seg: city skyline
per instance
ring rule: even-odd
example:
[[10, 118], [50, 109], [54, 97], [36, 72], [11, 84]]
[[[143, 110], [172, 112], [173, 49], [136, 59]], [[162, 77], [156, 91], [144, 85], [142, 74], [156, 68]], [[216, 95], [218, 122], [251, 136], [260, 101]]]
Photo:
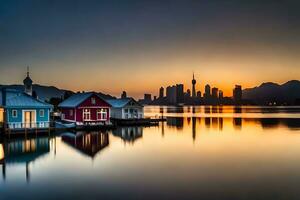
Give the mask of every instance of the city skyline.
[[297, 7], [297, 3], [293, 1], [277, 2], [272, 3], [257, 1], [246, 2], [230, 1], [134, 1], [128, 2], [116, 1], [81, 1], [48, 1], [2, 2], [0, 8], [0, 22], [1, 26], [0, 39], [0, 73], [1, 84], [19, 84], [28, 64], [31, 69], [31, 75], [36, 83], [43, 85], [53, 85], [57, 87], [77, 91], [100, 91], [117, 96], [125, 89], [130, 96], [141, 98], [145, 92], [157, 95], [157, 88], [181, 82], [188, 88], [193, 88], [190, 79], [190, 72], [194, 71], [197, 79], [196, 90], [204, 91], [206, 83], [222, 89], [225, 96], [231, 96], [233, 87], [238, 84], [246, 88], [257, 86], [264, 82], [270, 82], [283, 83], [300, 77], [299, 21], [300, 17]]

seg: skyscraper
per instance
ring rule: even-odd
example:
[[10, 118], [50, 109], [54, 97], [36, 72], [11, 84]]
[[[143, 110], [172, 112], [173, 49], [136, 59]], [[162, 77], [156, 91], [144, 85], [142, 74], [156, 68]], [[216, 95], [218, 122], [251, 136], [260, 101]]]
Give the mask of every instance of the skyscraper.
[[184, 85], [182, 84], [177, 84], [176, 87], [176, 103], [184, 103]]
[[205, 91], [204, 96], [205, 97], [207, 98], [211, 96], [211, 89], [210, 85], [207, 84], [205, 87]]
[[212, 97], [214, 98], [218, 98], [218, 88], [214, 87], [212, 89]]
[[162, 86], [159, 90], [159, 98], [163, 98], [164, 96], [164, 88]]
[[242, 86], [240, 85], [236, 85], [234, 89], [233, 90], [233, 97], [234, 103], [238, 105], [241, 104], [242, 98]]
[[223, 99], [223, 91], [221, 90], [219, 90], [219, 99]]
[[196, 91], [195, 87], [196, 81], [194, 77], [194, 73], [193, 72], [192, 86], [192, 97], [195, 98], [196, 96]]
[[168, 103], [172, 104], [176, 104], [177, 102], [176, 93], [177, 95], [177, 90], [175, 85], [171, 86], [168, 86], [166, 90], [166, 94]]

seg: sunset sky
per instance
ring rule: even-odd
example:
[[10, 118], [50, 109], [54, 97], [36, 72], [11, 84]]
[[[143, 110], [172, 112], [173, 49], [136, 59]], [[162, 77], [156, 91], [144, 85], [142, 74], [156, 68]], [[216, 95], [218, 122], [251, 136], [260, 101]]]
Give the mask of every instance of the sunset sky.
[[218, 87], [225, 91], [225, 95], [230, 95], [235, 84], [241, 84], [243, 88], [256, 86], [264, 82], [270, 81], [280, 83], [293, 79], [300, 79], [300, 14], [298, 1], [225, 1], [221, 0], [193, 1], [182, 0], [176, 1], [160, 0], [138, 1], [112, 0], [102, 1], [98, 0], [76, 1], [53, 0], [29, 1], [2, 0], [0, 4], [0, 84], [21, 83], [26, 73], [26, 65], [30, 66], [31, 76], [35, 84], [52, 85], [65, 89], [89, 91], [93, 90], [118, 95], [125, 89], [130, 96], [140, 98], [145, 93], [151, 93], [157, 95], [159, 87], [179, 83], [185, 83], [185, 90], [191, 87], [191, 81], [193, 70], [197, 81], [197, 89], [203, 92], [205, 84]]

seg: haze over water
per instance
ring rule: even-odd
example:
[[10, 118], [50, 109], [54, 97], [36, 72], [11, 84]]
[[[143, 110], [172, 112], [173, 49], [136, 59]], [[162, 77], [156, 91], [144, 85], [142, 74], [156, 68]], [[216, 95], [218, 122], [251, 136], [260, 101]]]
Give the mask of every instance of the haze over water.
[[[73, 198], [80, 199], [119, 198], [138, 199], [150, 199], [155, 198], [168, 199], [299, 199], [300, 193], [298, 188], [300, 181], [300, 127], [299, 119], [291, 116], [300, 115], [297, 106], [293, 110], [284, 107], [267, 109], [268, 117], [260, 118], [266, 112], [266, 108], [258, 107], [243, 107], [239, 109], [239, 116], [230, 116], [235, 107], [223, 107], [223, 113], [218, 112], [220, 108], [190, 107], [177, 108], [171, 107], [145, 107], [146, 116], [162, 116], [167, 116], [167, 121], [152, 127], [125, 127], [110, 131], [86, 133], [79, 132], [75, 135], [71, 133], [64, 133], [33, 139], [18, 139], [4, 140], [0, 146], [0, 156], [5, 159], [0, 180], [0, 187], [1, 199], [52, 199], [56, 198], [61, 199]], [[251, 112], [251, 117], [247, 116]]]

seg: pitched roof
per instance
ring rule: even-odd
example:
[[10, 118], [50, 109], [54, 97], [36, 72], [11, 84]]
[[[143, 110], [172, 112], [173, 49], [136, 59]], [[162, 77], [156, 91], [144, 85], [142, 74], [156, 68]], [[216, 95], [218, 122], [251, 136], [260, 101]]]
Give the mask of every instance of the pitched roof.
[[[38, 99], [36, 99], [29, 95], [23, 92], [17, 91], [19, 90], [10, 89], [6, 89], [6, 103], [5, 107], [31, 107], [48, 108], [52, 108], [53, 106]], [[1, 91], [0, 94], [0, 105], [3, 106], [2, 103], [2, 98], [3, 96]]]
[[113, 99], [107, 100], [108, 103], [112, 105], [112, 107], [117, 108], [121, 108], [125, 106], [131, 101], [133, 101], [133, 102], [137, 104], [135, 105], [142, 107], [142, 105], [141, 105], [132, 98], [122, 98], [118, 99]]
[[75, 107], [77, 106], [92, 95], [94, 93], [92, 92], [88, 92], [84, 93], [77, 93], [71, 96], [59, 104], [58, 107]]
[[79, 105], [88, 98], [94, 94], [98, 96], [101, 99], [106, 102], [108, 102], [103, 99], [103, 98], [96, 93], [94, 92], [86, 92], [82, 93], [77, 93], [68, 98], [59, 104], [58, 107], [72, 107], [70, 108], [77, 107]]

